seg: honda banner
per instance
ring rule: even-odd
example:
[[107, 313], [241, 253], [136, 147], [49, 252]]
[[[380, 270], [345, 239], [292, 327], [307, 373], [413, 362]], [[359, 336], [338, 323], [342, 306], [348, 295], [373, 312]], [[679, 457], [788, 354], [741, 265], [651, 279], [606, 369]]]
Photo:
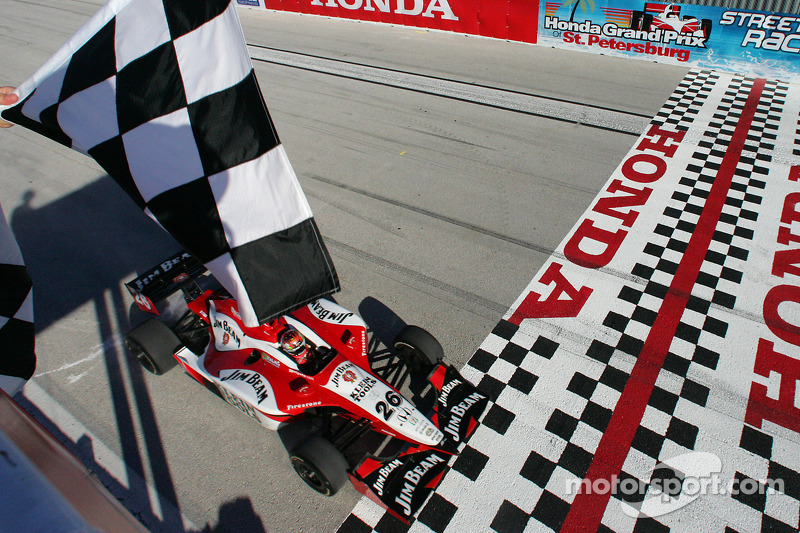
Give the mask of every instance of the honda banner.
[[536, 43], [539, 7], [538, 0], [334, 0], [236, 0], [240, 6], [353, 19], [440, 30], [531, 43]]

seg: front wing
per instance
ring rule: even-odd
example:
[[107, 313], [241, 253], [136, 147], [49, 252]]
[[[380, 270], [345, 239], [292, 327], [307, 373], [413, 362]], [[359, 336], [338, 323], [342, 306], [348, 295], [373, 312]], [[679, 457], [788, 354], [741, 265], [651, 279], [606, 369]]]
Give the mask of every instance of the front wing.
[[351, 476], [351, 480], [357, 489], [387, 509], [403, 521], [410, 522], [447, 473], [454, 458], [474, 431], [488, 403], [488, 397], [463, 378], [455, 368], [439, 364], [429, 380], [438, 393], [436, 405], [430, 418], [446, 436], [437, 447], [421, 446], [407, 446], [399, 453], [390, 459], [367, 458], [360, 463]]

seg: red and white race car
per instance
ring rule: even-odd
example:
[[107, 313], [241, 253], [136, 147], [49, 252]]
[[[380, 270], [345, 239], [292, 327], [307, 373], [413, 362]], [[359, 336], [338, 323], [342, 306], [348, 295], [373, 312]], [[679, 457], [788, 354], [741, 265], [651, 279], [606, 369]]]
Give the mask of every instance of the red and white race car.
[[[378, 367], [369, 355], [366, 323], [359, 316], [324, 298], [260, 327], [244, 327], [235, 301], [223, 291], [204, 288], [216, 285], [201, 263], [184, 251], [126, 284], [140, 309], [160, 316], [151, 318], [126, 334], [126, 345], [148, 371], [158, 375], [179, 364], [187, 374], [271, 430], [302, 429], [288, 448], [292, 466], [305, 482], [315, 490], [330, 497], [350, 479], [358, 490], [374, 498], [403, 520], [410, 520], [442, 478], [451, 458], [476, 427], [489, 398], [462, 377], [454, 368], [442, 363], [442, 347], [432, 335], [417, 326], [406, 326], [395, 338], [392, 352], [382, 357], [387, 364]], [[414, 403], [399, 390], [416, 376], [425, 385], [413, 392]]]
[[694, 17], [680, 15], [681, 6], [673, 4], [653, 3], [647, 2], [644, 11], [632, 11], [630, 26], [634, 30], [650, 31], [654, 29], [658, 29], [674, 31], [680, 34], [689, 35], [705, 39], [709, 38], [712, 26], [711, 20], [707, 19], [700, 20]]

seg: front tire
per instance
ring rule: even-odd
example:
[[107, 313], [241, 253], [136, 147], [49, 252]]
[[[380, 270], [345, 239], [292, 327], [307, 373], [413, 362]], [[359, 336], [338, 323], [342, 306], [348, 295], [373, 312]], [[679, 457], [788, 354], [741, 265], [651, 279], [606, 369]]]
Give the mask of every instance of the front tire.
[[443, 358], [443, 348], [436, 338], [429, 332], [417, 326], [408, 325], [398, 334], [393, 343], [394, 348], [400, 355], [406, 359], [410, 367], [414, 370], [423, 371], [427, 371], [440, 362]]
[[171, 329], [158, 319], [151, 319], [138, 326], [128, 333], [125, 338], [125, 343], [129, 350], [146, 370], [156, 375], [161, 375], [174, 367], [177, 363], [173, 355], [181, 343], [179, 339]]
[[342, 453], [327, 440], [319, 436], [314, 436], [292, 450], [290, 456], [292, 465], [295, 471], [307, 485], [324, 496], [333, 496], [344, 486], [348, 478], [347, 470], [348, 464]]

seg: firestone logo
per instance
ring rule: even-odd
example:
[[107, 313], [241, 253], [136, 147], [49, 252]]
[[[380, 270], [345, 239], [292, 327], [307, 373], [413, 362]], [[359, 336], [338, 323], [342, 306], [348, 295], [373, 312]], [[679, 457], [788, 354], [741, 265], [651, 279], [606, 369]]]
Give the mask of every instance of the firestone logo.
[[415, 16], [422, 15], [423, 17], [436, 18], [435, 13], [439, 13], [439, 17], [444, 20], [460, 20], [454, 14], [447, 0], [393, 0], [373, 0], [325, 0], [312, 0], [311, 5], [337, 8], [341, 7], [350, 10], [377, 11], [388, 13]]

